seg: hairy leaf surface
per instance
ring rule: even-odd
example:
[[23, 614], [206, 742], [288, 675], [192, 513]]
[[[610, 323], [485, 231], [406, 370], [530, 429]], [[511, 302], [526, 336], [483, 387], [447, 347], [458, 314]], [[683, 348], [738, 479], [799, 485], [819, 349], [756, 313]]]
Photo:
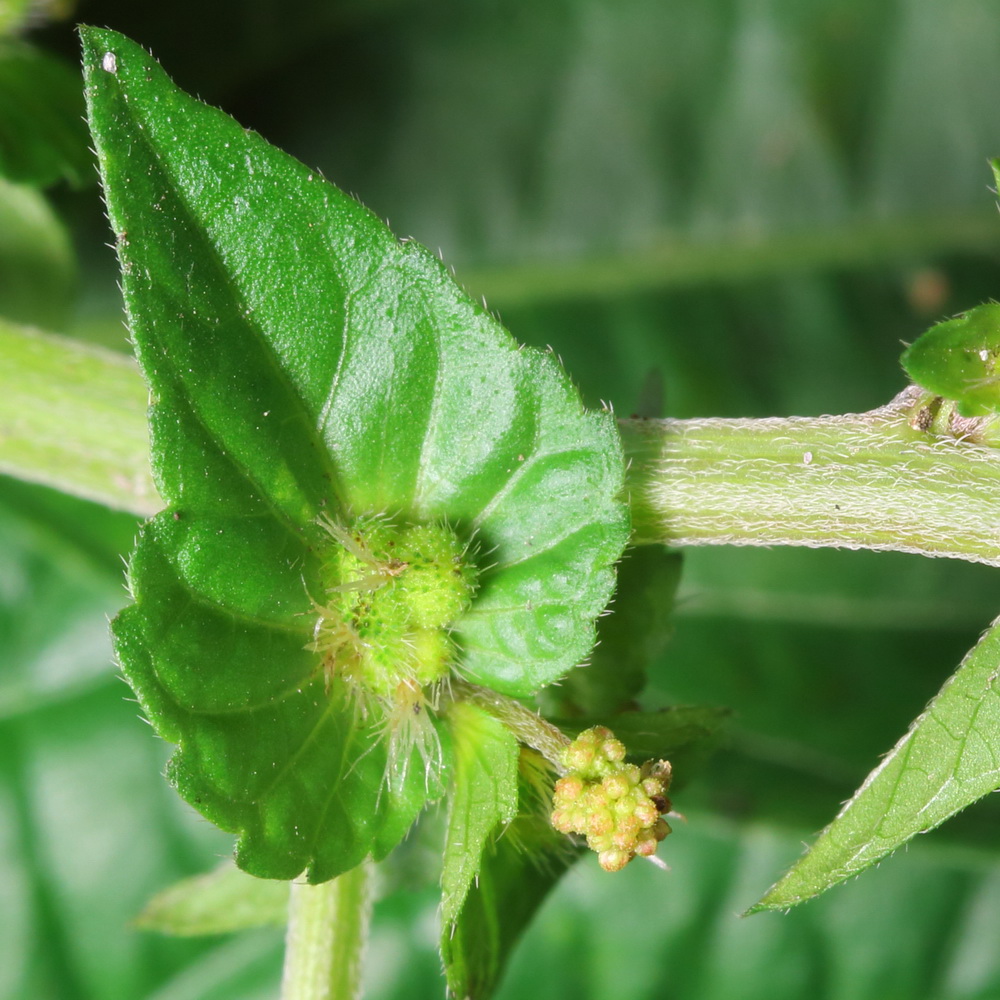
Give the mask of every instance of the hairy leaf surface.
[[782, 909], [803, 901], [868, 868], [918, 834], [927, 832], [984, 796], [1000, 788], [1000, 757], [995, 736], [1000, 729], [1000, 697], [995, 689], [1000, 661], [1000, 626], [995, 622], [924, 712], [865, 782], [808, 852], [752, 909]]
[[446, 929], [457, 919], [473, 880], [479, 875], [482, 856], [490, 837], [501, 823], [510, 822], [518, 810], [518, 747], [516, 739], [501, 723], [484, 711], [472, 705], [459, 703], [449, 713], [454, 739], [454, 786], [450, 805], [442, 874], [442, 924]]
[[320, 657], [309, 649], [331, 538], [316, 524], [321, 515], [345, 522], [372, 513], [415, 522], [446, 522], [467, 541], [481, 573], [472, 607], [453, 623], [464, 677], [521, 696], [559, 677], [588, 652], [627, 534], [620, 448], [611, 416], [588, 413], [552, 356], [519, 348], [494, 319], [459, 290], [442, 264], [417, 243], [399, 242], [377, 218], [309, 169], [174, 86], [146, 51], [111, 31], [83, 29], [90, 118], [119, 252], [127, 311], [141, 365], [152, 389], [151, 442], [157, 488], [170, 507], [145, 527], [129, 573], [135, 602], [114, 624], [122, 667], [159, 732], [180, 746], [169, 770], [181, 793], [219, 826], [239, 833], [238, 863], [258, 875], [322, 880], [391, 848], [438, 785], [414, 765], [404, 785], [381, 791], [386, 756], [377, 724], [344, 698], [339, 678], [324, 677]]
[[492, 838], [478, 863], [476, 882], [469, 889], [460, 910], [449, 920], [442, 920], [440, 951], [451, 996], [480, 1000], [490, 997], [500, 982], [517, 941], [552, 888], [582, 851], [550, 826], [547, 808], [538, 799], [537, 783], [539, 762], [534, 752], [523, 750], [517, 776], [520, 813], [499, 835]]

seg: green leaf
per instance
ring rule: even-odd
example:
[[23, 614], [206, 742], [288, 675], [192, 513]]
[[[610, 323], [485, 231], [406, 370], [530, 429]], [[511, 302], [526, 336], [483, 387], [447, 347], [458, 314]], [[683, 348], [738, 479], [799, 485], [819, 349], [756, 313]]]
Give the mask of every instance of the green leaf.
[[619, 566], [617, 590], [611, 612], [600, 619], [598, 625], [598, 642], [588, 663], [572, 671], [561, 685], [550, 693], [558, 701], [557, 715], [568, 708], [590, 716], [606, 715], [622, 710], [632, 703], [645, 686], [647, 671], [662, 653], [673, 631], [672, 610], [681, 570], [681, 555], [658, 546], [647, 546], [632, 548]]
[[[496, 321], [455, 286], [443, 265], [421, 246], [398, 242], [376, 217], [302, 165], [173, 86], [147, 52], [112, 31], [83, 29], [88, 105], [121, 263], [126, 305], [139, 359], [152, 390], [151, 429], [154, 476], [169, 509], [145, 527], [129, 572], [134, 601], [113, 626], [122, 668], [159, 733], [180, 745], [169, 771], [181, 794], [219, 826], [239, 833], [238, 863], [256, 875], [290, 879], [306, 867], [313, 882], [332, 877], [398, 841], [436, 785], [415, 765], [397, 787], [381, 789], [392, 756], [381, 737], [411, 724], [353, 704], [347, 679], [325, 675], [324, 657], [311, 646], [317, 629], [317, 598], [329, 600], [331, 550], [340, 550], [319, 515], [347, 524], [372, 514], [454, 526], [480, 570], [473, 605], [452, 622], [463, 677], [520, 696], [560, 677], [589, 650], [627, 536], [620, 445], [611, 415], [588, 413], [552, 356], [518, 348]], [[448, 742], [425, 727], [428, 740]]]
[[1000, 624], [994, 623], [912, 727], [868, 778], [806, 854], [751, 910], [782, 909], [800, 903], [868, 868], [919, 833], [927, 832], [1000, 786], [1000, 769], [996, 748], [996, 734], [1000, 729], [1000, 695], [994, 690], [1000, 656]]
[[288, 921], [289, 885], [280, 881], [255, 878], [239, 870], [230, 861], [225, 861], [210, 873], [185, 879], [162, 891], [150, 900], [136, 919], [136, 926], [141, 929], [179, 936], [212, 935], [265, 926], [282, 926]]
[[0, 175], [11, 181], [43, 187], [63, 178], [77, 185], [92, 179], [92, 161], [83, 117], [84, 107], [77, 74], [58, 59], [20, 41], [0, 38]]
[[455, 761], [442, 871], [442, 925], [446, 928], [453, 924], [462, 908], [471, 884], [480, 872], [481, 860], [489, 839], [499, 825], [510, 822], [518, 810], [518, 744], [507, 728], [488, 713], [470, 704], [456, 703], [448, 712], [454, 743]]
[[1000, 412], [1000, 375], [997, 371], [997, 362], [1000, 357], [1000, 304], [986, 304], [969, 310], [958, 317], [938, 324], [921, 335], [904, 353], [901, 360], [904, 368], [915, 383], [935, 394], [956, 402], [957, 412], [966, 417], [979, 416]]
[[555, 832], [548, 819], [548, 810], [538, 795], [536, 754], [522, 750], [519, 787], [521, 812], [491, 844], [483, 855], [476, 880], [454, 922], [442, 920], [441, 949], [449, 995], [470, 1000], [484, 1000], [491, 995], [499, 983], [515, 945], [543, 901], [580, 853], [567, 838]]
[[729, 709], [706, 706], [674, 706], [657, 711], [629, 711], [592, 717], [554, 720], [558, 727], [570, 735], [575, 735], [595, 725], [605, 725], [625, 744], [629, 759], [637, 763], [658, 759], [669, 759], [674, 764], [675, 786], [684, 784], [690, 778], [690, 772], [703, 763], [704, 756], [716, 747], [732, 714]]
[[58, 329], [65, 320], [76, 282], [76, 266], [71, 242], [63, 225], [41, 193], [25, 185], [15, 185], [0, 177], [0, 315], [9, 320]]
[[133, 362], [120, 354], [0, 320], [0, 354], [4, 359], [4, 391], [0, 396], [0, 472], [48, 485], [123, 510], [149, 515], [161, 506], [149, 473], [148, 435], [145, 422], [148, 393]]

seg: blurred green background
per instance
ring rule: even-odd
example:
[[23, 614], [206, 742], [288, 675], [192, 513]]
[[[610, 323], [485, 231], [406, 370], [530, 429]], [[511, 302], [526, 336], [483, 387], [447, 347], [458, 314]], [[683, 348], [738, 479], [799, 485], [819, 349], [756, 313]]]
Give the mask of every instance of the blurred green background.
[[[82, 0], [63, 21], [31, 16], [23, 41], [76, 73], [73, 19], [115, 28], [148, 45], [178, 82], [314, 166], [388, 220], [395, 230], [439, 249], [465, 285], [488, 301], [519, 340], [556, 348], [589, 402], [650, 411], [642, 386], [663, 379], [662, 413], [680, 417], [812, 414], [873, 408], [901, 389], [900, 346], [940, 318], [999, 294], [1000, 233], [986, 160], [1000, 150], [1000, 3], [993, 0], [436, 0], [224, 0], [163, 4]], [[735, 709], [732, 739], [676, 801], [688, 818], [664, 847], [671, 874], [638, 862], [614, 877], [585, 860], [567, 876], [521, 944], [501, 992], [502, 997], [947, 999], [1000, 997], [1000, 849], [997, 802], [986, 801], [863, 877], [789, 914], [739, 919], [891, 746], [1000, 608], [1000, 575], [984, 567], [885, 554], [798, 550], [708, 549], [687, 552], [671, 646], [653, 671], [646, 704], [712, 703]], [[136, 931], [129, 923], [152, 893], [228, 854], [229, 840], [183, 806], [160, 776], [169, 749], [153, 737], [112, 666], [105, 620], [125, 601], [123, 563], [136, 527], [134, 519], [7, 479], [0, 486], [0, 998], [218, 1000], [275, 997], [281, 957], [280, 931], [180, 942]], [[76, 116], [76, 87], [7, 73], [0, 48], [0, 162], [9, 181], [0, 181], [0, 315], [127, 350], [109, 236], [81, 135], [67, 128], [68, 179], [26, 185], [13, 156], [56, 96]], [[375, 998], [440, 996], [433, 865], [413, 848], [403, 889], [377, 903], [368, 992]]]

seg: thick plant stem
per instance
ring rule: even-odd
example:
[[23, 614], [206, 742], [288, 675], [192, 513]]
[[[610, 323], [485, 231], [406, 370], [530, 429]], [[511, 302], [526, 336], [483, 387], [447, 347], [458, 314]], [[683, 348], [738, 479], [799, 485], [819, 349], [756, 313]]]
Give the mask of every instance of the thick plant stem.
[[366, 942], [371, 908], [368, 866], [363, 864], [331, 881], [318, 885], [292, 883], [281, 1000], [352, 1000], [360, 994], [363, 949]]
[[865, 413], [809, 418], [669, 420], [624, 420], [620, 423], [629, 463], [629, 485], [636, 542], [682, 546], [710, 544], [819, 546], [903, 551], [1000, 565], [1000, 450], [976, 441], [987, 425], [954, 417], [942, 428], [937, 409], [913, 386], [885, 406]]

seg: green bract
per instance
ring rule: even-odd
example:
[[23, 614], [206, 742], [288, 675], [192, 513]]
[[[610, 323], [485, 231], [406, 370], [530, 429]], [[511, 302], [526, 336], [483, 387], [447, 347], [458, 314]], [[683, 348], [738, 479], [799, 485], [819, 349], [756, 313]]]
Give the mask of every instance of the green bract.
[[906, 372], [915, 383], [935, 394], [954, 401], [959, 414], [967, 417], [982, 416], [1000, 412], [1000, 372], [997, 367], [1000, 356], [1000, 304], [989, 304], [976, 307], [955, 318], [939, 324], [927, 331], [905, 351], [901, 359]]
[[[518, 347], [497, 322], [458, 288], [440, 262], [416, 243], [398, 241], [377, 218], [307, 168], [172, 85], [148, 53], [116, 33], [87, 27], [82, 31], [90, 118], [118, 248], [129, 323], [151, 394], [153, 472], [168, 508], [144, 527], [129, 572], [134, 603], [113, 624], [121, 666], [158, 732], [179, 746], [169, 770], [182, 795], [218, 825], [239, 833], [238, 862], [257, 875], [321, 881], [392, 848], [429, 796], [441, 793], [450, 735], [433, 711], [452, 674], [521, 697], [559, 678], [588, 653], [628, 530], [620, 444], [611, 415], [588, 413], [553, 357]], [[419, 715], [418, 738], [393, 742]]]

